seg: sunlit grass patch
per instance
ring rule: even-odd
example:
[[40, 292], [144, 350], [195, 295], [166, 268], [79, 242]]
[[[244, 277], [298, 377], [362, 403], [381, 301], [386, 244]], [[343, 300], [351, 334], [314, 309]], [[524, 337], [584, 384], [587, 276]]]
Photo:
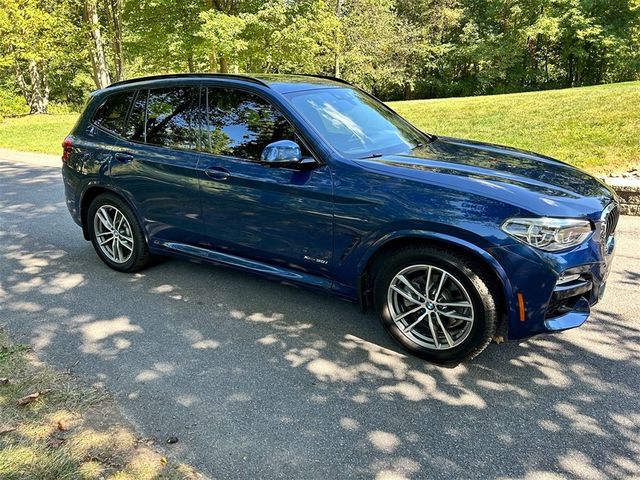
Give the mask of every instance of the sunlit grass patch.
[[0, 478], [8, 480], [29, 478], [45, 480], [53, 480], [74, 479], [78, 478], [77, 473], [78, 464], [61, 449], [56, 450], [48, 447], [44, 444], [27, 442], [22, 441], [7, 445], [3, 444], [0, 450]]
[[62, 151], [61, 145], [63, 140], [70, 132], [78, 117], [78, 114], [57, 114], [53, 115], [28, 115], [11, 118], [5, 118], [0, 124], [0, 147], [20, 151], [60, 155]]
[[514, 94], [443, 99], [394, 102], [389, 105], [421, 129], [440, 135], [472, 139], [510, 146], [545, 154], [584, 169], [594, 174], [607, 174], [625, 172], [640, 164], [640, 81], [587, 87]]
[[[189, 467], [169, 462], [158, 452], [141, 442], [104, 392], [78, 383], [69, 375], [55, 370], [37, 362], [26, 346], [9, 343], [4, 332], [0, 329], [0, 379], [8, 379], [0, 383], [0, 478], [4, 480], [31, 479], [35, 480], [96, 479], [100, 478], [129, 480], [174, 479], [189, 479], [199, 477]], [[19, 405], [19, 400], [36, 392], [43, 393], [29, 404]]]

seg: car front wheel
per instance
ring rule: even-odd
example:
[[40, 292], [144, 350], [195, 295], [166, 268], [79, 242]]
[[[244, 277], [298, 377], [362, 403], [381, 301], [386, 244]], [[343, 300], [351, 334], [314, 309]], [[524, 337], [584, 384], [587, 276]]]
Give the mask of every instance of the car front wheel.
[[482, 264], [470, 257], [438, 248], [428, 247], [407, 247], [383, 259], [375, 273], [374, 287], [375, 305], [383, 324], [389, 333], [403, 346], [413, 354], [434, 362], [443, 363], [457, 362], [473, 358], [486, 348], [495, 334], [498, 320], [498, 288], [493, 277]]

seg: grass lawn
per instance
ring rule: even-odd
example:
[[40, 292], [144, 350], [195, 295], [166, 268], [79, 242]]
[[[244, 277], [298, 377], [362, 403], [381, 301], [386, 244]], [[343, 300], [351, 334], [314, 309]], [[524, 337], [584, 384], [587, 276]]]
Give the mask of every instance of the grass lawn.
[[426, 131], [445, 136], [453, 136], [512, 146], [545, 154], [564, 161], [595, 174], [606, 174], [624, 172], [640, 164], [640, 81], [615, 84], [539, 92], [460, 98], [393, 102], [389, 105], [417, 126]]
[[66, 135], [68, 135], [78, 118], [78, 114], [61, 114], [59, 115], [29, 115], [11, 118], [5, 118], [4, 122], [0, 122], [0, 148], [31, 152], [61, 155], [62, 151], [61, 144]]
[[[202, 477], [187, 466], [165, 459], [149, 441], [141, 441], [104, 391], [77, 384], [69, 374], [57, 371], [37, 361], [27, 346], [9, 343], [5, 333], [0, 328], [0, 478], [6, 480], [56, 480], [69, 479], [149, 480], [162, 478], [168, 480], [191, 480]], [[27, 398], [36, 394], [36, 399]]]
[[[440, 135], [461, 137], [512, 146], [549, 155], [599, 175], [624, 172], [640, 164], [640, 82], [623, 83], [590, 87], [504, 95], [396, 102], [389, 105], [423, 130]], [[9, 118], [0, 124], [0, 148], [55, 154], [61, 154], [60, 144], [75, 122], [78, 115], [46, 115]]]

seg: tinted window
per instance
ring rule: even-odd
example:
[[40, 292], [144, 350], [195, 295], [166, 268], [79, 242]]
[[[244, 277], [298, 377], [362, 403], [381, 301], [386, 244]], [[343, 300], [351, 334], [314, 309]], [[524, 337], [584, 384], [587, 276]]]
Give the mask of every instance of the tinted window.
[[125, 138], [140, 142], [145, 142], [145, 113], [148, 90], [138, 91], [131, 110], [124, 134]]
[[295, 109], [315, 127], [325, 140], [343, 154], [355, 156], [366, 156], [378, 153], [401, 153], [416, 148], [429, 140], [414, 129], [404, 120], [370, 97], [354, 89], [340, 88], [329, 88], [290, 93], [288, 96]]
[[158, 90], [150, 90], [147, 102], [146, 131], [146, 143], [175, 148], [190, 149], [195, 148], [195, 131], [196, 124], [195, 120], [194, 105], [197, 101], [197, 89], [190, 87], [178, 87]]
[[266, 101], [259, 97], [249, 93], [229, 89], [217, 88], [209, 88], [207, 92], [207, 119], [203, 144], [204, 150], [214, 154], [232, 156], [244, 159], [258, 161], [263, 148], [270, 143], [279, 140], [286, 139], [295, 140], [295, 134], [292, 127], [277, 109]]
[[94, 124], [117, 134], [122, 134], [124, 128], [124, 124], [128, 110], [135, 92], [123, 92], [123, 93], [112, 95], [102, 104], [96, 112], [93, 119]]

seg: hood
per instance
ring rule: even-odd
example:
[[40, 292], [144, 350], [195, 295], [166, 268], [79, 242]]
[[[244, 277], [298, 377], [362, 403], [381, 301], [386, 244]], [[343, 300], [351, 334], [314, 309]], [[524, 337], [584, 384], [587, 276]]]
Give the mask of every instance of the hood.
[[377, 171], [410, 178], [473, 193], [509, 203], [538, 215], [557, 216], [580, 216], [597, 217], [614, 197], [613, 192], [600, 181], [583, 171], [557, 160], [545, 156], [510, 148], [477, 142], [444, 137], [440, 137], [434, 141], [409, 153], [389, 155], [356, 161], [361, 165]]

